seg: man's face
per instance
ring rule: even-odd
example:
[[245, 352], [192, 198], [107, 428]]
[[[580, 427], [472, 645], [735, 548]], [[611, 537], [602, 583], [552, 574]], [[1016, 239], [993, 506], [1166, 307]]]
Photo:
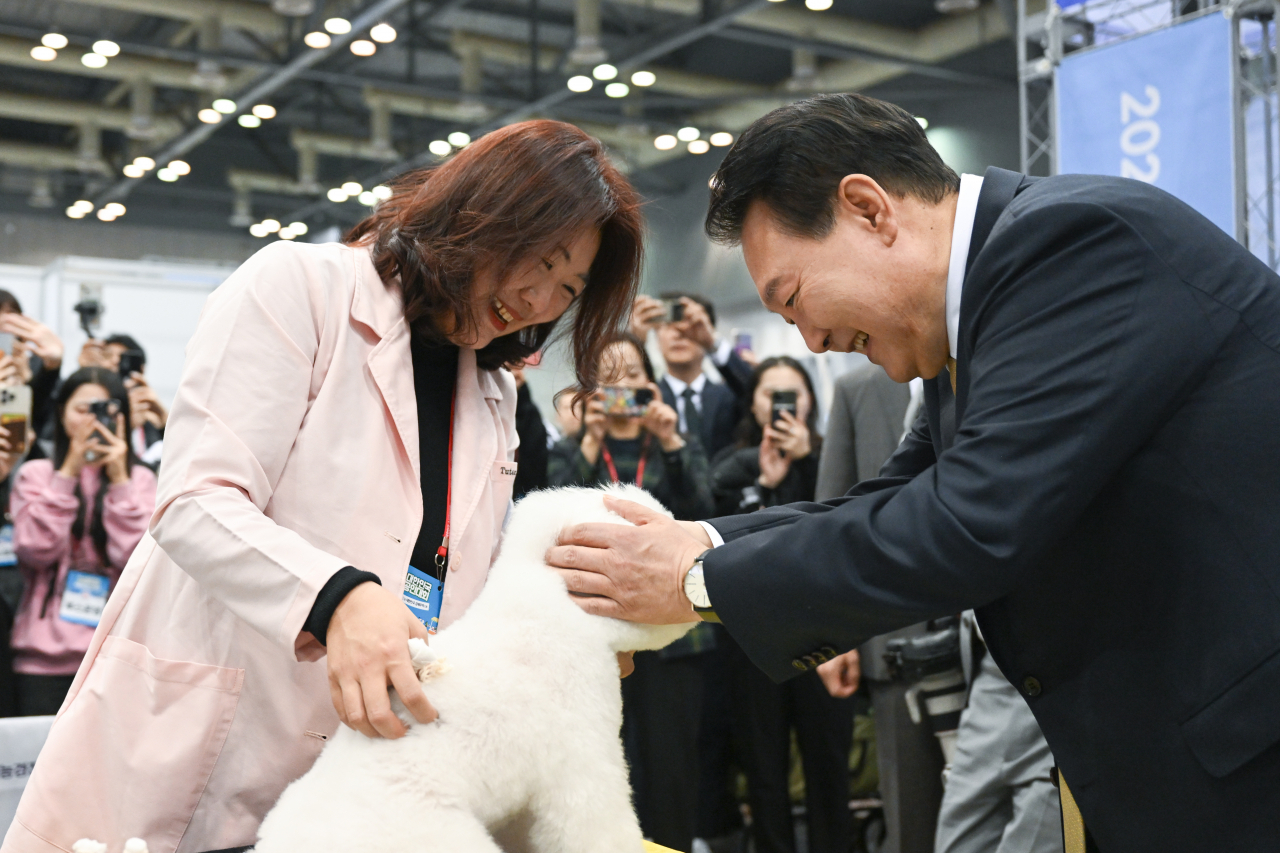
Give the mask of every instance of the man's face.
[[946, 359], [945, 290], [950, 243], [950, 218], [943, 227], [938, 207], [915, 200], [890, 198], [871, 180], [861, 175], [844, 179], [836, 202], [834, 228], [822, 239], [796, 237], [780, 228], [766, 205], [756, 201], [748, 210], [742, 233], [744, 259], [765, 307], [797, 326], [811, 351], [861, 351], [899, 382], [936, 376]]
[[664, 322], [657, 329], [656, 334], [659, 348], [665, 362], [669, 365], [674, 364], [681, 365], [696, 362], [701, 362], [704, 354], [702, 348], [690, 338], [685, 335], [681, 328], [681, 324]]

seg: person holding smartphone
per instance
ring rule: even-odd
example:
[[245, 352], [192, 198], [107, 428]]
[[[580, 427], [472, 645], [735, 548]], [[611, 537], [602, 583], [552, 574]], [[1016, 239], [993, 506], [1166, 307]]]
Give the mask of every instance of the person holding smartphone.
[[30, 460], [19, 469], [11, 493], [14, 549], [25, 583], [24, 594], [16, 614], [11, 639], [19, 714], [25, 715], [57, 714], [122, 570], [144, 532], [155, 505], [156, 477], [137, 460], [127, 442], [129, 425], [128, 395], [115, 372], [103, 368], [82, 368], [65, 380], [55, 398], [54, 458]]
[[393, 686], [418, 724], [438, 718], [415, 678], [407, 643], [459, 619], [482, 590], [498, 548], [516, 471], [515, 384], [505, 367], [538, 352], [558, 329], [568, 337], [579, 383], [595, 388], [605, 336], [624, 321], [635, 292], [642, 251], [639, 199], [598, 141], [565, 122], [529, 121], [492, 131], [432, 168], [405, 175], [341, 244], [269, 243], [211, 293], [187, 350], [183, 375], [169, 413], [157, 511], [107, 605], [91, 646], [24, 792], [3, 853], [56, 853], [89, 836], [117, 851], [132, 835], [146, 839], [152, 853], [225, 850], [253, 845], [262, 818], [290, 782], [306, 772], [341, 723], [369, 737], [400, 738], [407, 728], [391, 709]]

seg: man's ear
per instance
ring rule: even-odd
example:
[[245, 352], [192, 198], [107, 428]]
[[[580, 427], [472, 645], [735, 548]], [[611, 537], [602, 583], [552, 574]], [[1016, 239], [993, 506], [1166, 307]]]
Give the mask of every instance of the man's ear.
[[896, 207], [892, 197], [871, 177], [861, 174], [845, 175], [838, 188], [836, 203], [837, 219], [842, 215], [850, 218], [858, 229], [874, 234], [887, 245], [892, 245], [897, 235]]

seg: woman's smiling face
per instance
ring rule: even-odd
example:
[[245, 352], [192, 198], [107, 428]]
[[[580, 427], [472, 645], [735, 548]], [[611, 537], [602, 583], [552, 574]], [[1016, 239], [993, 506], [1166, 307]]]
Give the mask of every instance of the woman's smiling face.
[[[525, 328], [556, 321], [587, 286], [588, 274], [600, 245], [600, 231], [593, 227], [582, 230], [567, 243], [526, 261], [515, 271], [501, 280], [499, 270], [488, 269], [477, 272], [471, 298], [471, 328], [460, 331], [442, 330], [452, 343], [472, 349], [482, 349], [496, 338]], [[451, 325], [442, 318], [442, 326]]]

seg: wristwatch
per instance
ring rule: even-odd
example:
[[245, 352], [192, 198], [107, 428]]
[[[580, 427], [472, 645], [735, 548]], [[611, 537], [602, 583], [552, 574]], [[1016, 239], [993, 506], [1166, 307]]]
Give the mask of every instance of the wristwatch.
[[711, 548], [699, 555], [685, 575], [683, 583], [683, 591], [697, 612], [707, 612], [712, 610], [710, 601], [705, 582], [703, 562], [707, 555], [711, 553]]

